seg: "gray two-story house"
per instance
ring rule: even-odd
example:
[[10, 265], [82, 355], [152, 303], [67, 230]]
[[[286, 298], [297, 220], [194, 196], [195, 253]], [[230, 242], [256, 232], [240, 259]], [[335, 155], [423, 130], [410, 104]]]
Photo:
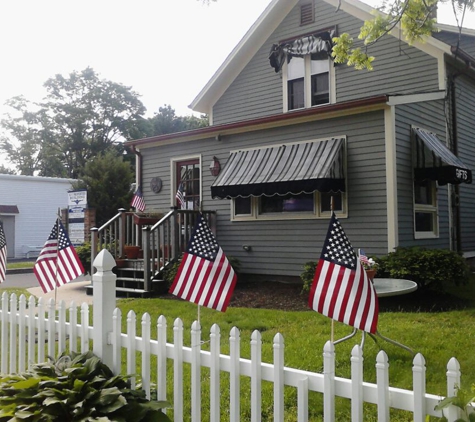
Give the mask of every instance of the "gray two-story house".
[[[331, 56], [331, 37], [348, 31], [355, 39], [364, 20], [371, 18], [371, 7], [353, 0], [273, 0], [191, 104], [191, 109], [209, 115], [210, 127], [127, 142], [137, 153], [137, 182], [141, 187], [148, 208], [167, 209], [173, 207], [216, 212], [216, 238], [227, 255], [240, 259], [243, 273], [264, 275], [270, 279], [299, 275], [305, 262], [319, 258], [332, 207], [355, 248], [364, 248], [369, 255], [384, 255], [401, 245], [460, 250], [468, 256], [475, 253], [475, 192], [471, 171], [475, 166], [475, 30], [464, 30], [459, 38], [455, 27], [443, 26], [423, 43], [408, 44], [397, 31], [384, 37], [370, 51], [376, 58], [373, 71], [361, 71], [333, 62]], [[184, 200], [180, 204], [175, 196], [181, 184]]]

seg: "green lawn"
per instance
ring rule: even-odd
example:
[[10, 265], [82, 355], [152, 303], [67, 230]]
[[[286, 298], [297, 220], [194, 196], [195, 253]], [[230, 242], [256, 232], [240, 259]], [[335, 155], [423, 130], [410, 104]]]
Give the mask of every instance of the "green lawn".
[[[417, 294], [380, 300], [380, 312], [378, 328], [381, 334], [411, 347], [416, 353], [420, 352], [425, 357], [427, 370], [427, 393], [446, 396], [446, 365], [454, 355], [460, 362], [462, 374], [462, 386], [468, 388], [475, 379], [475, 326], [475, 282], [469, 285], [451, 288], [442, 294], [428, 290]], [[331, 324], [329, 319], [313, 311], [292, 312], [258, 309], [230, 308], [224, 313], [201, 308], [202, 341], [207, 341], [212, 323], [220, 326], [222, 343], [221, 352], [227, 354], [229, 350], [228, 341], [230, 329], [235, 325], [241, 332], [241, 357], [250, 358], [250, 335], [256, 329], [262, 333], [263, 345], [263, 362], [272, 363], [272, 341], [276, 333], [282, 333], [285, 341], [285, 366], [311, 371], [322, 372], [322, 355], [324, 343], [330, 339]], [[145, 311], [152, 315], [152, 326], [160, 314], [167, 317], [169, 343], [173, 338], [173, 322], [175, 318], [182, 318], [185, 329], [185, 345], [190, 346], [190, 326], [197, 317], [197, 306], [179, 300], [150, 299], [125, 299], [118, 302], [124, 318], [129, 310], [135, 310], [138, 319], [137, 329], [140, 336], [140, 318]], [[389, 356], [390, 386], [406, 389], [412, 389], [412, 356], [402, 349], [381, 340], [381, 345]], [[336, 345], [337, 360], [336, 367], [337, 376], [350, 378], [350, 350], [362, 339], [359, 333], [354, 339]], [[367, 338], [364, 350], [364, 379], [368, 382], [376, 382], [375, 359], [380, 349], [371, 339]], [[310, 395], [311, 421], [320, 421], [322, 409], [321, 395]], [[272, 407], [272, 387], [264, 385], [265, 414], [270, 414], [262, 419], [271, 421]], [[338, 407], [338, 420], [349, 420], [349, 401], [345, 400]], [[343, 337], [352, 331], [351, 327], [335, 323], [335, 339]], [[294, 390], [286, 393], [286, 409], [295, 409], [296, 399]], [[411, 421], [411, 417], [405, 412], [395, 412], [391, 417], [391, 421]], [[375, 409], [370, 408], [365, 421], [377, 420]], [[243, 400], [242, 420], [247, 420], [249, 409]], [[204, 393], [202, 397], [204, 413], [209, 402], [209, 397]], [[242, 386], [245, 391], [249, 383], [243, 377]], [[189, 391], [190, 386], [189, 379], [185, 385], [185, 391]], [[296, 415], [294, 411], [288, 420], [295, 420]]]
[[[426, 393], [446, 396], [446, 367], [449, 359], [455, 356], [460, 362], [462, 374], [462, 387], [467, 388], [475, 381], [475, 282], [465, 286], [452, 287], [444, 292], [427, 290], [408, 295], [380, 300], [380, 312], [378, 328], [381, 334], [409, 346], [416, 352], [422, 353], [426, 361]], [[280, 332], [285, 339], [285, 366], [311, 371], [321, 372], [323, 364], [322, 355], [324, 343], [330, 339], [331, 324], [329, 319], [313, 311], [291, 312], [261, 309], [230, 308], [224, 313], [201, 307], [200, 317], [202, 330], [203, 349], [207, 350], [210, 328], [215, 323], [221, 327], [221, 353], [229, 354], [228, 338], [231, 328], [235, 326], [241, 331], [241, 357], [250, 358], [250, 335], [255, 330], [262, 332], [262, 361], [272, 363], [273, 349], [273, 337]], [[173, 322], [177, 317], [184, 321], [185, 346], [190, 346], [190, 326], [197, 318], [197, 306], [182, 300], [150, 299], [118, 299], [118, 306], [122, 311], [124, 333], [126, 329], [127, 312], [134, 310], [137, 316], [137, 335], [141, 335], [141, 317], [146, 311], [151, 315], [153, 328], [160, 314], [166, 316], [168, 327], [168, 341], [173, 342]], [[390, 386], [406, 389], [412, 389], [412, 356], [404, 350], [381, 340], [381, 345], [389, 356]], [[362, 339], [359, 333], [354, 339], [335, 346], [337, 355], [336, 376], [350, 378], [350, 355], [352, 347]], [[364, 379], [368, 382], [376, 382], [375, 359], [380, 348], [368, 337], [364, 351]], [[272, 421], [272, 385], [263, 382], [263, 421]], [[322, 394], [311, 394], [309, 398], [310, 408], [310, 421], [322, 421]], [[242, 395], [242, 420], [249, 420], [249, 380], [243, 376], [241, 383]], [[288, 388], [285, 397], [285, 407], [289, 414], [286, 421], [296, 421], [296, 392]], [[209, 396], [207, 370], [203, 368], [202, 379], [204, 390], [202, 396], [203, 420], [208, 420]], [[350, 402], [342, 399], [338, 401], [337, 421], [349, 421]], [[222, 405], [225, 410], [229, 397], [228, 375], [222, 374]], [[335, 340], [352, 332], [351, 327], [335, 322]], [[377, 410], [371, 405], [365, 405], [365, 421], [377, 421]], [[406, 412], [392, 412], [391, 421], [412, 421], [411, 416]], [[184, 366], [185, 382], [184, 391], [189, 394], [191, 384], [188, 365]], [[172, 381], [167, 395], [172, 398]], [[224, 409], [222, 420], [229, 421]], [[169, 378], [174, 373], [170, 362]], [[187, 407], [184, 414], [189, 415], [191, 410]], [[156, 365], [152, 364], [152, 372], [156, 372]]]
[[19, 262], [10, 262], [12, 263], [7, 262], [7, 270], [9, 269], [28, 268], [32, 268], [34, 265], [36, 261], [23, 261]]

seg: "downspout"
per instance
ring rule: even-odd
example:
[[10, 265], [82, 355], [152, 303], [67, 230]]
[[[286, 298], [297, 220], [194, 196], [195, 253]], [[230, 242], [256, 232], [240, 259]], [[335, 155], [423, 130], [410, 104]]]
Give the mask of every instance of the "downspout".
[[142, 179], [142, 160], [143, 162], [142, 154], [137, 150], [135, 145], [132, 145], [132, 150], [133, 152], [136, 156], [136, 173], [135, 178], [137, 186], [137, 187], [141, 187], [143, 192]]
[[[461, 236], [460, 211], [460, 186], [456, 183], [452, 188], [451, 203], [453, 218], [452, 244], [455, 245], [455, 249], [458, 253], [462, 251]], [[455, 95], [456, 93], [455, 80], [458, 74], [451, 74], [449, 82], [450, 107], [451, 119], [451, 129], [449, 135], [451, 139], [451, 149], [454, 154], [458, 156], [457, 126], [456, 101]]]

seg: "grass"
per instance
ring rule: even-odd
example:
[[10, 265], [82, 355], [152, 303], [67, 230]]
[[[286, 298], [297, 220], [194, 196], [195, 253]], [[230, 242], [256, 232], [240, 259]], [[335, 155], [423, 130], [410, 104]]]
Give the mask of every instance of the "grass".
[[35, 262], [36, 261], [21, 261], [19, 262], [14, 262], [8, 263], [7, 261], [7, 270], [10, 269], [27, 268], [31, 268], [34, 266]]
[[[425, 290], [412, 295], [389, 298], [380, 301], [379, 331], [385, 336], [407, 345], [424, 356], [427, 370], [426, 391], [431, 394], [446, 396], [446, 365], [453, 356], [459, 360], [462, 373], [462, 387], [467, 388], [475, 381], [475, 332], [473, 325], [475, 314], [475, 282], [471, 281], [470, 285], [450, 288], [443, 292]], [[231, 327], [239, 327], [241, 340], [241, 357], [250, 358], [250, 335], [255, 330], [262, 332], [262, 361], [271, 363], [273, 354], [273, 338], [278, 332], [283, 335], [285, 342], [285, 366], [312, 371], [321, 372], [323, 365], [322, 353], [325, 342], [330, 339], [330, 319], [311, 311], [293, 312], [259, 309], [229, 308], [225, 314], [201, 308], [202, 341], [208, 340], [211, 325], [217, 323], [221, 330], [221, 353], [229, 354], [228, 339]], [[184, 323], [185, 346], [190, 346], [190, 326], [197, 318], [197, 306], [186, 302], [160, 299], [125, 299], [118, 302], [124, 318], [131, 309], [137, 313], [137, 335], [140, 335], [140, 320], [143, 313], [147, 312], [152, 316], [152, 326], [160, 315], [167, 316], [168, 342], [173, 340], [173, 321], [180, 317]], [[389, 376], [391, 386], [412, 390], [412, 356], [402, 349], [381, 340], [380, 345], [389, 356]], [[352, 347], [361, 341], [359, 333], [355, 338], [337, 345], [336, 376], [350, 378], [350, 356]], [[376, 380], [375, 359], [380, 349], [371, 339], [367, 338], [364, 349], [364, 380], [373, 384]], [[309, 421], [322, 421], [322, 395], [312, 394], [309, 399], [311, 413]], [[263, 415], [263, 421], [272, 419], [272, 385], [265, 385], [263, 389]], [[290, 388], [285, 397], [285, 407], [290, 413], [288, 420], [296, 420], [296, 393]], [[349, 420], [350, 405], [348, 400], [340, 399], [337, 420]], [[335, 340], [352, 332], [351, 327], [335, 323]], [[391, 421], [411, 421], [411, 416], [406, 412], [395, 412], [391, 416]], [[203, 420], [207, 420], [208, 415], [209, 393], [202, 392]], [[365, 421], [378, 420], [374, 406], [366, 405]], [[248, 400], [243, 400], [241, 412], [242, 420], [248, 420], [249, 412]], [[242, 378], [242, 396], [249, 395], [249, 381]], [[191, 383], [190, 378], [185, 378], [184, 392], [190, 392]], [[223, 380], [222, 388], [223, 407], [228, 388]], [[207, 384], [206, 370], [203, 370], [203, 383]], [[189, 413], [189, 409], [185, 409], [185, 415]], [[204, 342], [203, 349], [208, 347]]]
[[[460, 363], [462, 374], [462, 387], [468, 389], [475, 380], [475, 330], [473, 324], [475, 316], [475, 280], [468, 285], [448, 288], [444, 291], [426, 290], [399, 297], [380, 299], [379, 331], [384, 335], [411, 347], [416, 353], [420, 352], [426, 360], [426, 393], [446, 396], [446, 366], [451, 357], [456, 357]], [[207, 349], [211, 326], [216, 323], [221, 328], [221, 353], [229, 355], [229, 335], [232, 327], [239, 327], [241, 342], [241, 357], [250, 359], [250, 336], [255, 329], [262, 333], [262, 362], [273, 363], [273, 338], [278, 332], [283, 335], [285, 342], [285, 366], [322, 373], [323, 365], [323, 346], [330, 338], [330, 319], [312, 311], [295, 312], [261, 309], [231, 308], [224, 313], [201, 307], [200, 318], [202, 330], [203, 350]], [[149, 299], [118, 299], [118, 306], [122, 312], [123, 332], [126, 332], [127, 313], [132, 310], [137, 314], [137, 335], [141, 336], [141, 316], [147, 312], [151, 315], [153, 327], [161, 314], [167, 317], [167, 342], [173, 342], [173, 322], [178, 317], [184, 322], [184, 345], [190, 346], [190, 327], [197, 318], [197, 306], [182, 300]], [[381, 340], [380, 345], [389, 356], [389, 378], [391, 386], [406, 389], [412, 389], [412, 356], [404, 350]], [[354, 339], [336, 345], [336, 373], [338, 377], [350, 378], [350, 356], [352, 347], [362, 341], [359, 333]], [[375, 360], [380, 348], [368, 337], [364, 349], [364, 380], [373, 384], [376, 380]], [[262, 421], [271, 421], [273, 416], [273, 392], [271, 383], [263, 382]], [[241, 377], [241, 420], [250, 420], [250, 385], [248, 377]], [[323, 404], [322, 394], [309, 394], [309, 421], [322, 421]], [[202, 368], [202, 420], [209, 420], [209, 370]], [[287, 388], [285, 396], [286, 421], [296, 421], [296, 390]], [[221, 379], [222, 421], [228, 422], [229, 376], [223, 372]], [[184, 364], [185, 419], [189, 413], [191, 382], [189, 365]], [[350, 421], [350, 404], [348, 400], [338, 399], [336, 421]], [[400, 411], [391, 411], [391, 422], [412, 421], [411, 413]], [[377, 411], [374, 405], [365, 404], [365, 422], [377, 421]], [[335, 340], [352, 332], [351, 327], [335, 322]], [[173, 399], [173, 363], [169, 362], [167, 398]], [[153, 380], [156, 375], [156, 361], [151, 364]], [[136, 373], [140, 373], [140, 360], [138, 356]], [[27, 291], [15, 289], [17, 296]], [[13, 289], [4, 289], [11, 293]]]

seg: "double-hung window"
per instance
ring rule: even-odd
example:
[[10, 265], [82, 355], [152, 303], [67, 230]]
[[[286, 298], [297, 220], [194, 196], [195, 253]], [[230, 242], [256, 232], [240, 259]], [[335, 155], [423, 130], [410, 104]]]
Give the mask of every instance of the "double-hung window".
[[438, 236], [438, 220], [437, 207], [436, 182], [431, 180], [426, 180], [422, 181], [414, 181], [414, 217], [415, 237], [416, 239], [427, 238], [433, 238]]
[[311, 107], [330, 103], [330, 59], [318, 60], [311, 60], [310, 55], [303, 57], [293, 57], [286, 67], [287, 84], [287, 88], [284, 92], [284, 96], [287, 96], [287, 111]]
[[[294, 57], [287, 65], [287, 84], [288, 110], [292, 110], [330, 103], [329, 60], [309, 60], [308, 56], [306, 58]], [[309, 76], [306, 77], [307, 72]], [[309, 69], [305, 69], [309, 66]]]

